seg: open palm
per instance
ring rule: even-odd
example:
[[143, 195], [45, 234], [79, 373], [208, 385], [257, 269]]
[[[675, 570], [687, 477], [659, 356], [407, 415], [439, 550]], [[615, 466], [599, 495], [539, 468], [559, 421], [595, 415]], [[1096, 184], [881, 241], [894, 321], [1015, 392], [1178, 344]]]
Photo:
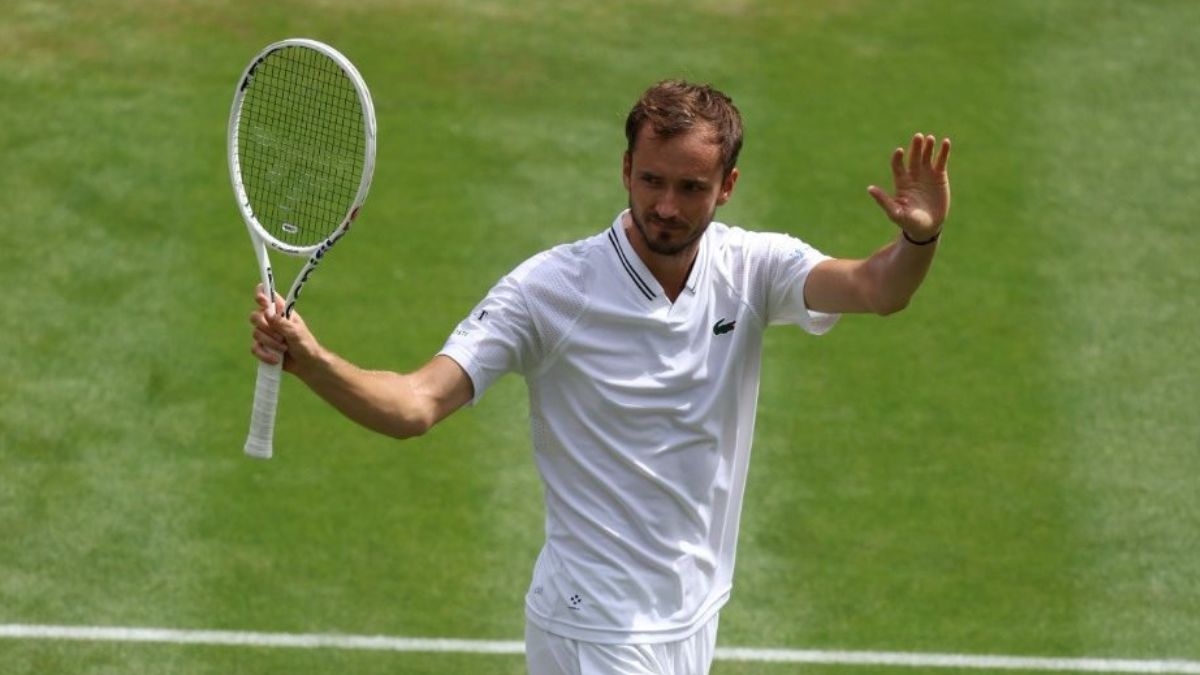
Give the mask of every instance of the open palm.
[[900, 227], [913, 239], [926, 240], [939, 234], [950, 207], [950, 192], [948, 174], [946, 170], [951, 145], [949, 138], [943, 139], [935, 161], [933, 154], [937, 139], [931, 135], [915, 134], [912, 140], [907, 165], [904, 148], [896, 148], [891, 157], [895, 194], [890, 195], [880, 188], [873, 185], [868, 188], [869, 192], [893, 222]]

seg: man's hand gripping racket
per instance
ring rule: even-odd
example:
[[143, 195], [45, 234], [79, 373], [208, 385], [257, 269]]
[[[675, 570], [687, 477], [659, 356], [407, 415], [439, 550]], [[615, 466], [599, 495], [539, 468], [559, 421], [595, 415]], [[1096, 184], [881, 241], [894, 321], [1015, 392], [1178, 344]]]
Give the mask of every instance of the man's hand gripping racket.
[[[284, 299], [283, 313], [288, 317], [311, 273], [337, 241], [345, 235], [367, 196], [375, 164], [376, 124], [371, 96], [358, 70], [339, 52], [322, 43], [304, 39], [289, 39], [268, 46], [252, 60], [238, 81], [229, 121], [228, 152], [230, 175], [236, 199], [250, 235], [259, 267], [269, 316], [274, 316], [276, 289], [267, 248], [307, 260]], [[270, 459], [283, 357], [275, 364], [260, 362], [249, 433], [244, 449], [249, 456]]]

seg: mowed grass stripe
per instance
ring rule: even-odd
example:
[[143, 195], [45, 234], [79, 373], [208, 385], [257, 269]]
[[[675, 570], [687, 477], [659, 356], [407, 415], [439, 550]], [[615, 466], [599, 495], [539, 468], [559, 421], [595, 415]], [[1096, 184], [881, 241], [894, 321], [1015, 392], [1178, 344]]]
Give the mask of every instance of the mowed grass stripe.
[[[866, 255], [894, 232], [862, 189], [870, 182], [887, 182], [886, 152], [916, 130], [952, 136], [955, 146], [951, 167], [955, 202], [938, 255], [925, 285], [906, 311], [891, 317], [845, 317], [829, 335], [814, 340], [782, 328], [768, 331], [760, 415], [733, 600], [722, 616], [722, 631], [739, 641], [965, 652], [1076, 653], [1076, 607], [1068, 562], [1072, 557], [1065, 463], [1047, 460], [1066, 439], [1048, 389], [1055, 377], [1053, 334], [1030, 329], [1019, 317], [1052, 317], [1057, 309], [1033, 280], [1049, 253], [1025, 246], [1044, 225], [1015, 217], [1027, 173], [1014, 160], [1013, 132], [1029, 102], [1023, 72], [1011, 66], [1037, 45], [1036, 20], [1017, 6], [952, 3], [936, 8], [939, 39], [908, 44], [911, 37], [882, 30], [870, 13], [843, 16], [834, 29], [772, 43], [808, 45], [818, 53], [838, 53], [837, 66], [767, 61], [763, 70], [799, 68], [805, 87], [775, 87], [754, 108], [770, 123], [755, 136], [783, 140], [748, 154], [741, 187], [752, 191], [764, 217], [836, 255]], [[887, 9], [896, 26], [918, 25], [929, 7], [895, 4]], [[853, 36], [854, 49], [836, 50], [829, 35]], [[854, 129], [826, 139], [823, 129]], [[822, 105], [805, 104], [820, 90]]]
[[[271, 648], [361, 650], [397, 652], [457, 653], [511, 655], [524, 653], [524, 642], [508, 641], [325, 634], [300, 634], [239, 631], [191, 630], [138, 627], [115, 627], [0, 624], [0, 638], [11, 639], [171, 644]], [[859, 651], [778, 649], [719, 647], [716, 652], [716, 660], [729, 661], [895, 667], [912, 667], [1032, 671], [1133, 673], [1200, 673], [1200, 662], [1172, 660], [1149, 660], [1077, 658]]]
[[1196, 236], [1195, 180], [1200, 168], [1200, 153], [1196, 149], [1196, 110], [1200, 108], [1200, 46], [1193, 27], [1200, 24], [1200, 3], [1184, 2], [1028, 3], [1042, 18], [1039, 43], [1021, 63], [1033, 97], [1028, 128], [1034, 132], [1021, 220], [1040, 224], [1040, 235], [1027, 246], [1041, 252], [1043, 292], [1057, 307], [1052, 319], [1036, 329], [1054, 337], [1053, 377], [1049, 391], [1068, 434], [1065, 446], [1046, 459], [1065, 462], [1074, 555], [1069, 559], [1079, 613], [1079, 651], [1103, 650], [1138, 654], [1173, 653], [1195, 657], [1200, 651], [1199, 579], [1196, 562], [1200, 553], [1200, 497], [1195, 478], [1200, 472], [1200, 428], [1194, 417], [1200, 394], [1200, 269], [1200, 237]]

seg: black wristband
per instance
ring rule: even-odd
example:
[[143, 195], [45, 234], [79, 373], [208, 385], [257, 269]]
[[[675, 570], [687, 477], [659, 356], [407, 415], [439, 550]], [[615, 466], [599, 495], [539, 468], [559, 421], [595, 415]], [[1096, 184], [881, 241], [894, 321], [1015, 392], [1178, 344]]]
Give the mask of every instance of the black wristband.
[[911, 238], [907, 232], [908, 231], [902, 229], [902, 234], [905, 240], [914, 245], [919, 246], [923, 246], [931, 244], [935, 242], [940, 238], [941, 232], [940, 230], [934, 235], [931, 238], [924, 241], [918, 241]]

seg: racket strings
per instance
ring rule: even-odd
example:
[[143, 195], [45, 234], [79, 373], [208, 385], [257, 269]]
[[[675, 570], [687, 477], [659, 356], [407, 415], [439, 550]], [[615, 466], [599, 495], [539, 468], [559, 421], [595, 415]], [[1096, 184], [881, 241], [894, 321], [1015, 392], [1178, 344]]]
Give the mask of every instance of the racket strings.
[[312, 246], [329, 236], [342, 222], [355, 202], [363, 170], [365, 147], [363, 112], [355, 85], [335, 62], [316, 50], [300, 47], [285, 47], [269, 54], [255, 69], [243, 98], [239, 127], [238, 148], [243, 180], [253, 213], [268, 233], [283, 242], [299, 246]]

